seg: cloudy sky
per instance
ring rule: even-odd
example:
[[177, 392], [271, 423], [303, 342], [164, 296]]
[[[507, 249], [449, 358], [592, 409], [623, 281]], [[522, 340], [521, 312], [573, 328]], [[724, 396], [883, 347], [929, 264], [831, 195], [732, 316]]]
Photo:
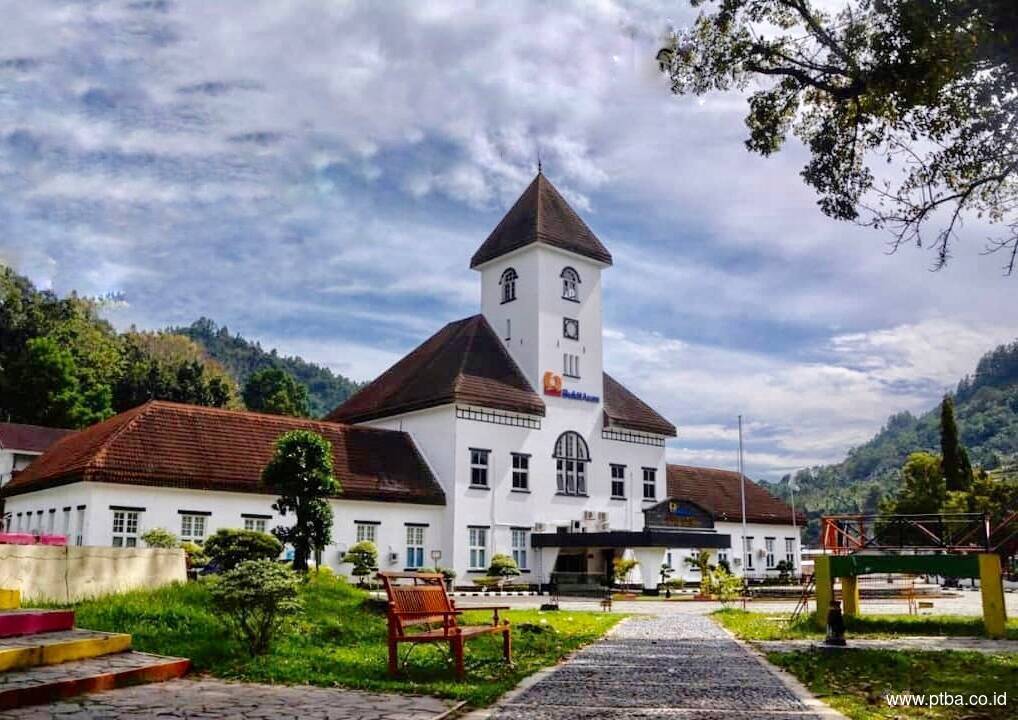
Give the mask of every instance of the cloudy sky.
[[664, 31], [691, 18], [686, 0], [486, 3], [119, 0], [75, 3], [0, 1], [0, 258], [44, 287], [88, 294], [123, 293], [128, 304], [109, 313], [117, 326], [163, 327], [206, 316], [284, 353], [301, 355], [361, 381], [373, 377], [446, 322], [477, 312], [478, 277], [468, 269], [469, 257], [535, 173], [535, 159], [615, 255], [604, 281], [607, 367], [680, 426], [670, 459], [731, 468], [736, 456], [735, 416], [741, 411], [747, 422], [747, 471], [771, 478], [803, 465], [835, 460], [879, 428], [890, 412], [930, 407], [990, 347], [1018, 336], [1013, 303], [1017, 280], [1000, 276], [1001, 258], [980, 256], [985, 233], [970, 223], [948, 269], [931, 274], [931, 254], [911, 248], [887, 256], [885, 235], [824, 219], [797, 175], [805, 155], [795, 146], [766, 161], [743, 150], [745, 100], [735, 95], [675, 99], [652, 61]]

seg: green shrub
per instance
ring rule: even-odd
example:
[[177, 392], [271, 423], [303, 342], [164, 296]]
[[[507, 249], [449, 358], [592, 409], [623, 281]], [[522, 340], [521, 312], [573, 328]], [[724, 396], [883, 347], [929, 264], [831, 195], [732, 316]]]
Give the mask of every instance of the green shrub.
[[241, 636], [252, 656], [266, 653], [276, 632], [302, 609], [298, 598], [299, 578], [292, 570], [271, 560], [263, 559], [245, 561], [223, 574], [218, 582], [211, 587], [211, 595], [214, 605]]
[[207, 539], [204, 545], [204, 552], [210, 561], [222, 571], [231, 570], [244, 561], [257, 560], [276, 560], [283, 550], [282, 543], [271, 534], [251, 530], [231, 529], [224, 529], [219, 530]]
[[492, 556], [490, 564], [487, 570], [487, 576], [503, 579], [520, 575], [521, 574], [516, 562], [511, 556], [504, 554], [496, 554]]
[[176, 548], [180, 545], [178, 537], [167, 529], [161, 528], [154, 528], [141, 535], [141, 539], [148, 547], [155, 548]]
[[202, 547], [193, 542], [188, 541], [180, 544], [180, 547], [184, 550], [188, 567], [202, 567], [208, 563], [208, 557], [205, 553]]
[[349, 548], [343, 557], [343, 562], [353, 564], [352, 574], [360, 583], [364, 584], [364, 578], [376, 570], [378, 562], [378, 551], [374, 543], [365, 540], [356, 543]]

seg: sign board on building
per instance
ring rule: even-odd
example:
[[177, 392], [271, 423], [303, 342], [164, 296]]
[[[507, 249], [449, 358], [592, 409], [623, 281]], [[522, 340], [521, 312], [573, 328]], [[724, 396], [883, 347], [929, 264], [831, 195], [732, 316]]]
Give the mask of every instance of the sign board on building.
[[587, 402], [596, 403], [600, 401], [599, 397], [580, 391], [571, 390], [563, 387], [563, 381], [561, 376], [550, 371], [545, 371], [543, 378], [543, 390], [546, 395]]
[[669, 499], [655, 505], [644, 511], [646, 528], [680, 528], [713, 529], [715, 524], [712, 515], [698, 505], [688, 501]]

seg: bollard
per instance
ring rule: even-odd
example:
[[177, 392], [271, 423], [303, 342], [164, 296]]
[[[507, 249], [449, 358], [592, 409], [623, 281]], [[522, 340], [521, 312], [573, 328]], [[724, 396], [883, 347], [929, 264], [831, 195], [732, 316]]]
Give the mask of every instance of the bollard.
[[846, 646], [844, 619], [842, 613], [840, 601], [831, 601], [827, 619], [827, 634], [824, 643], [830, 646]]

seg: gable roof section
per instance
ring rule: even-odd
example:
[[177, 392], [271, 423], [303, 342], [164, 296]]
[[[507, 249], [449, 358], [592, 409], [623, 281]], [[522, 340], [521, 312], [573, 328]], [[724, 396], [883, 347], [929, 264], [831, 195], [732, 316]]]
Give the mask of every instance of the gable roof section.
[[354, 423], [457, 402], [491, 408], [544, 416], [545, 406], [482, 315], [478, 314], [447, 325], [328, 415], [327, 420]]
[[[738, 472], [682, 465], [667, 464], [667, 492], [669, 498], [690, 501], [711, 512], [717, 521], [742, 522], [740, 476]], [[791, 525], [792, 508], [771, 494], [757, 483], [746, 477], [745, 489], [746, 501], [746, 521], [756, 523]], [[805, 516], [797, 512], [797, 523], [805, 524]]]
[[604, 424], [605, 428], [618, 427], [671, 437], [676, 437], [676, 427], [608, 374], [603, 374], [603, 392]]
[[572, 252], [611, 265], [613, 260], [611, 254], [544, 175], [539, 173], [472, 257], [470, 267], [474, 268], [519, 248], [538, 242]]
[[17, 473], [3, 491], [8, 496], [78, 481], [106, 482], [194, 489], [271, 493], [261, 482], [261, 472], [271, 458], [277, 438], [288, 430], [307, 429], [322, 435], [332, 443], [334, 472], [341, 485], [340, 499], [445, 504], [443, 491], [406, 433], [287, 417], [152, 401], [58, 441], [24, 471]]
[[42, 452], [63, 436], [76, 432], [74, 430], [15, 423], [0, 423], [0, 448], [8, 450], [19, 450], [31, 452]]

